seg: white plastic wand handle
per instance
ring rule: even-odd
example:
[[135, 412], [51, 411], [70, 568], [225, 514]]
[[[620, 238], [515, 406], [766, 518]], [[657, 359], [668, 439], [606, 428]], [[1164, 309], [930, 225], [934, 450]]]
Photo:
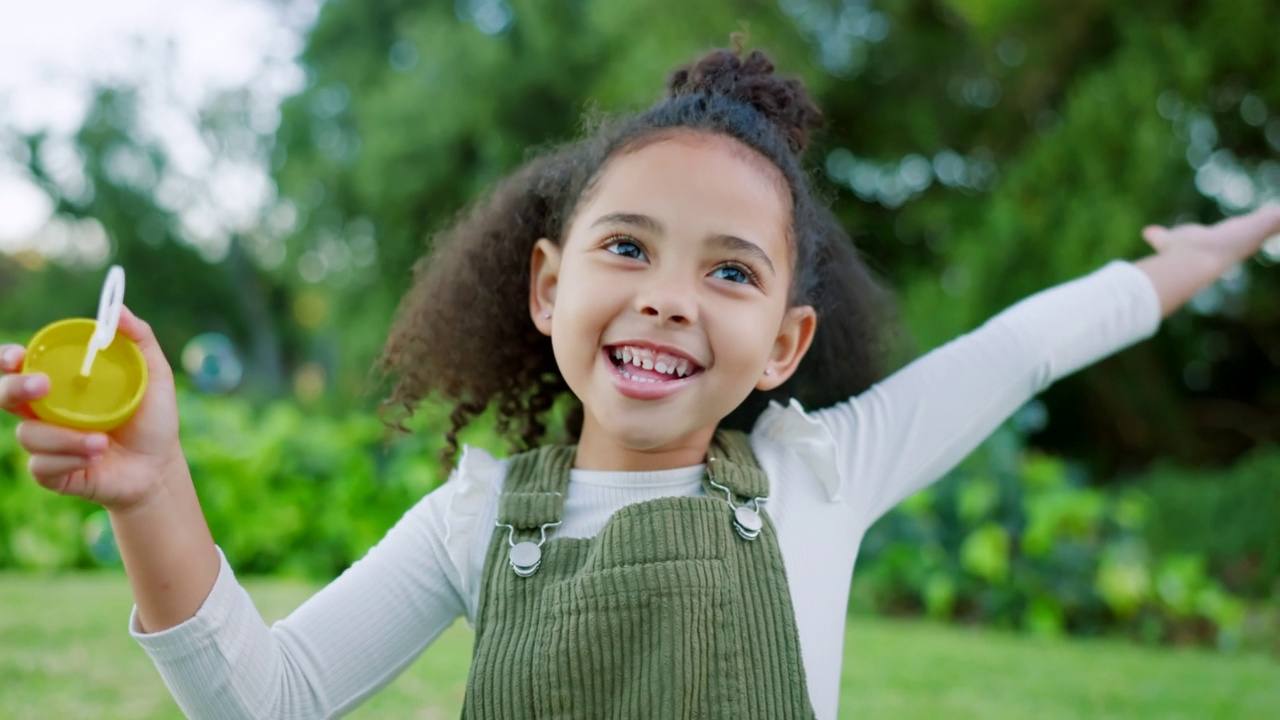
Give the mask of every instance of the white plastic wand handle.
[[94, 332], [90, 339], [80, 372], [81, 377], [88, 377], [98, 352], [110, 346], [115, 337], [122, 308], [125, 288], [125, 272], [121, 266], [113, 265], [109, 269], [101, 294]]

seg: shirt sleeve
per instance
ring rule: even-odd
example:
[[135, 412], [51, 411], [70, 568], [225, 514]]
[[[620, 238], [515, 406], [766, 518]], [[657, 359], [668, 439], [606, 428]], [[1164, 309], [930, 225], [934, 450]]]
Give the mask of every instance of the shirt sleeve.
[[867, 526], [911, 494], [938, 479], [965, 457], [1019, 407], [1056, 380], [1154, 334], [1160, 323], [1159, 301], [1153, 285], [1141, 270], [1129, 262], [1114, 261], [1093, 273], [1030, 296], [990, 319], [981, 327], [930, 352], [854, 398], [811, 414], [834, 438], [841, 493], [859, 508]]
[[139, 631], [135, 609], [130, 621], [130, 632], [150, 656], [180, 707], [189, 718], [331, 718], [345, 713], [396, 677], [465, 610], [457, 572], [444, 548], [445, 514], [457, 484], [449, 481], [418, 503], [359, 561], [287, 617], [268, 628], [223, 556], [216, 583], [196, 615], [178, 626], [148, 635]]

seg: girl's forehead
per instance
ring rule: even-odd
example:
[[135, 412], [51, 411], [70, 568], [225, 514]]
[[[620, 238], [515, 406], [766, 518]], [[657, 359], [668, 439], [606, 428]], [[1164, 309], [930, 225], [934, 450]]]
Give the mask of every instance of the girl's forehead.
[[601, 216], [623, 213], [663, 216], [692, 230], [737, 234], [734, 230], [747, 231], [763, 240], [765, 235], [784, 243], [791, 223], [790, 193], [783, 174], [767, 159], [737, 140], [721, 135], [683, 131], [654, 139], [639, 147], [616, 154], [607, 162], [575, 217], [575, 225], [592, 224]]
[[639, 167], [664, 166], [673, 173], [684, 176], [689, 166], [704, 167], [732, 175], [721, 175], [716, 178], [720, 184], [734, 183], [739, 184], [749, 183], [761, 190], [767, 185], [778, 201], [790, 206], [790, 190], [785, 176], [768, 158], [744, 143], [728, 135], [684, 128], [675, 128], [654, 134], [615, 154], [602, 169], [602, 176], [619, 166], [635, 171]]

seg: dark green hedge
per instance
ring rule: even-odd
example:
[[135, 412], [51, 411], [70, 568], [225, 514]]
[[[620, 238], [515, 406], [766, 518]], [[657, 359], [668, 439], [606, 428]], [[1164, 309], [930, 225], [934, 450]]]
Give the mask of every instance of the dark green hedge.
[[[1004, 427], [937, 485], [914, 496], [876, 523], [865, 539], [854, 584], [852, 605], [890, 612], [924, 613], [935, 617], [1002, 626], [1047, 634], [1095, 634], [1118, 631], [1152, 642], [1214, 642], [1224, 647], [1262, 646], [1279, 639], [1280, 610], [1259, 591], [1249, 603], [1229, 588], [1214, 571], [1229, 570], [1240, 557], [1250, 558], [1250, 590], [1274, 587], [1275, 522], [1274, 483], [1265, 483], [1280, 467], [1274, 454], [1258, 456], [1225, 473], [1213, 484], [1190, 476], [1169, 482], [1170, 469], [1115, 491], [1089, 488], [1078, 466], [1025, 449], [1019, 433]], [[1232, 532], [1217, 533], [1223, 523], [1232, 524]]]
[[[288, 573], [320, 578], [333, 577], [367, 550], [411, 505], [446, 479], [438, 458], [447, 413], [441, 408], [426, 406], [412, 422], [415, 434], [392, 434], [372, 415], [331, 416], [309, 412], [292, 403], [276, 402], [260, 408], [238, 398], [214, 398], [183, 392], [180, 396], [183, 444], [211, 531], [239, 571], [247, 573]], [[47, 569], [86, 567], [117, 562], [104, 512], [85, 501], [55, 496], [34, 484], [26, 470], [26, 457], [14, 441], [12, 418], [0, 422], [0, 568]], [[496, 449], [502, 445], [492, 434], [479, 429], [465, 436], [468, 442]]]
[[1140, 486], [1150, 496], [1154, 508], [1147, 534], [1153, 550], [1162, 553], [1193, 553], [1203, 556], [1211, 573], [1233, 590], [1254, 598], [1280, 597], [1280, 446], [1258, 448], [1227, 470], [1198, 470], [1166, 466], [1158, 468], [1139, 480]]

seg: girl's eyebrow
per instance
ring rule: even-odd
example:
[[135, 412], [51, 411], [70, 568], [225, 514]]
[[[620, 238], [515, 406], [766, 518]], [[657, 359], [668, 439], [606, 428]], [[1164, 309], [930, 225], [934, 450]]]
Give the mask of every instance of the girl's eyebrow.
[[710, 244], [721, 247], [733, 252], [743, 253], [756, 259], [766, 266], [771, 274], [776, 274], [773, 264], [765, 251], [754, 243], [736, 236], [724, 234], [719, 234], [709, 239]]
[[620, 212], [614, 212], [599, 217], [592, 224], [592, 228], [613, 224], [630, 225], [657, 234], [663, 233], [664, 229], [661, 223], [653, 217], [641, 214]]
[[[755, 243], [733, 235], [719, 234], [709, 238], [708, 243], [733, 252], [739, 252], [753, 257], [765, 265], [771, 273], [776, 274], [776, 270], [766, 252]], [[651, 216], [635, 213], [615, 212], [598, 217], [590, 227], [609, 225], [629, 225], [656, 234], [664, 234], [664, 228], [661, 222]]]

